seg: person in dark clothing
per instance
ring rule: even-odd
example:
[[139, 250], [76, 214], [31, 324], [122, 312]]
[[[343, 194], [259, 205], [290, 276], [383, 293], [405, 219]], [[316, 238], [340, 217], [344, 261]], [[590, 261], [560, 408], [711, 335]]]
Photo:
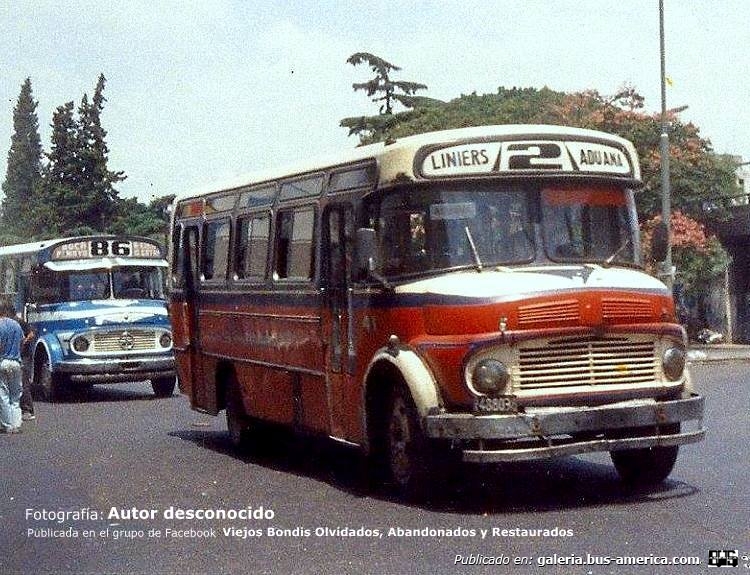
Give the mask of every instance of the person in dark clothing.
[[22, 420], [27, 421], [36, 419], [32, 395], [31, 386], [32, 351], [31, 346], [36, 334], [32, 327], [23, 319], [17, 318], [24, 334], [24, 338], [22, 342], [21, 350], [22, 372], [23, 390], [20, 402], [22, 414]]

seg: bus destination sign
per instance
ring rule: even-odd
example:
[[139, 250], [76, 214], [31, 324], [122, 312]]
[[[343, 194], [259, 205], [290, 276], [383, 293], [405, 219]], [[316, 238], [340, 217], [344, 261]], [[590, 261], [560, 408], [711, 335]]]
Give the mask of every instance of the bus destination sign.
[[51, 256], [51, 260], [70, 260], [108, 257], [131, 258], [161, 258], [160, 249], [154, 244], [142, 241], [102, 239], [83, 240], [59, 245], [53, 250]]
[[574, 141], [505, 141], [462, 144], [434, 150], [425, 156], [421, 165], [421, 174], [427, 178], [481, 175], [499, 173], [562, 172], [625, 176], [633, 176], [633, 169], [628, 155], [620, 148], [596, 142]]

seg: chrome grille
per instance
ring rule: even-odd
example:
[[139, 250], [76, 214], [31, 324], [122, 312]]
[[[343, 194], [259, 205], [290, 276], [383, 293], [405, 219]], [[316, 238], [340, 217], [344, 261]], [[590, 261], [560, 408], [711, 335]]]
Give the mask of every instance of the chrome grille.
[[119, 330], [108, 332], [98, 332], [93, 335], [92, 342], [92, 346], [89, 352], [94, 353], [109, 353], [135, 351], [153, 350], [158, 347], [157, 336], [155, 330]]
[[655, 343], [646, 339], [612, 338], [603, 339], [567, 339], [540, 341], [519, 345], [519, 358], [516, 380], [520, 390], [527, 390], [586, 385], [599, 385], [641, 383], [655, 380], [658, 367], [655, 351]]

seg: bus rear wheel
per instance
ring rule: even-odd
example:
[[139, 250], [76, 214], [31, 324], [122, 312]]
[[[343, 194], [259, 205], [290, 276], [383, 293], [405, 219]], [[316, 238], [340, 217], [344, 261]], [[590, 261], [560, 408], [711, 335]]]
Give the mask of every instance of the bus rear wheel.
[[172, 396], [176, 385], [176, 378], [172, 376], [167, 377], [155, 378], [151, 380], [151, 385], [155, 395], [160, 398]]
[[231, 380], [227, 389], [226, 406], [226, 419], [228, 432], [230, 441], [234, 448], [240, 450], [247, 448], [249, 444], [249, 438], [251, 427], [251, 422], [250, 418], [247, 414], [243, 402], [239, 385], [235, 380]]

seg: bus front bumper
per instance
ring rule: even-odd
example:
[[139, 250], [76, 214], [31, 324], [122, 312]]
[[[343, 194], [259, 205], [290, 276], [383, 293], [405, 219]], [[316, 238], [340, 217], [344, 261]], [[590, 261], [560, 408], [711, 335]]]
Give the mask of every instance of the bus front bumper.
[[163, 357], [143, 356], [124, 359], [93, 359], [89, 358], [72, 361], [63, 361], [55, 364], [54, 371], [67, 376], [71, 383], [92, 384], [126, 382], [177, 376], [174, 357]]
[[[646, 400], [637, 400], [601, 406], [567, 408], [527, 408], [527, 413], [482, 415], [441, 413], [428, 415], [424, 421], [426, 435], [430, 438], [457, 441], [464, 445], [463, 460], [467, 462], [487, 463], [542, 459], [593, 452], [687, 444], [702, 440], [706, 434], [703, 425], [704, 397], [694, 394], [688, 398], [658, 402]], [[697, 419], [697, 429], [679, 432], [677, 424]]]

